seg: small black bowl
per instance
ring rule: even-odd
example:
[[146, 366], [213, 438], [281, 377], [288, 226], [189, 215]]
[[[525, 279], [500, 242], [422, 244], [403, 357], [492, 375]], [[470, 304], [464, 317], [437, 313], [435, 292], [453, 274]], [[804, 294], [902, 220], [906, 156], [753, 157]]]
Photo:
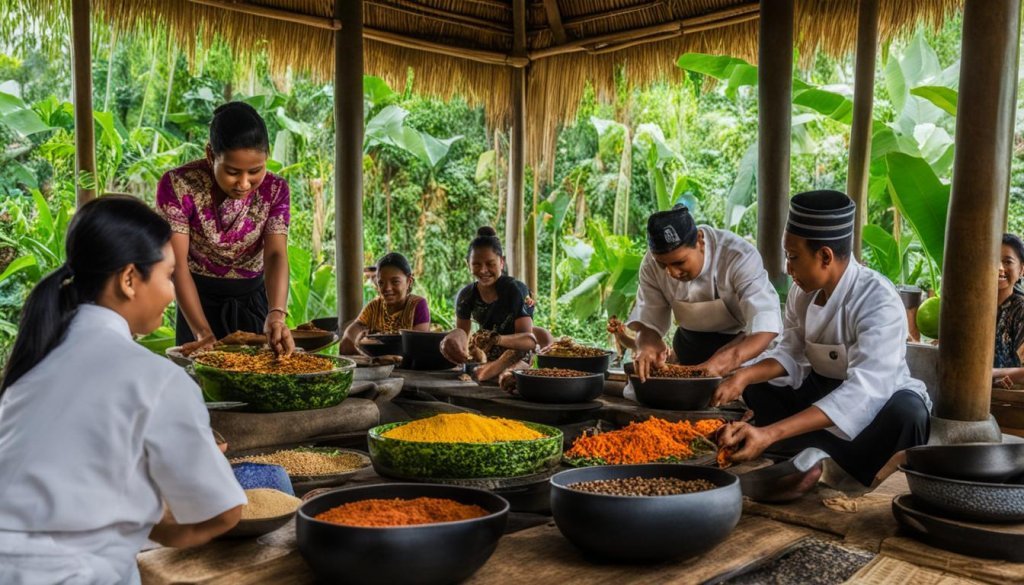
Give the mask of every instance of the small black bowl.
[[637, 401], [646, 406], [657, 409], [694, 411], [707, 409], [716, 390], [722, 379], [720, 377], [708, 378], [647, 378], [646, 382], [641, 383], [637, 376], [631, 375], [629, 378], [635, 392]]
[[604, 375], [600, 373], [591, 373], [585, 376], [573, 377], [555, 377], [532, 375], [520, 370], [515, 370], [516, 388], [519, 395], [525, 400], [536, 402], [556, 404], [568, 404], [588, 402], [593, 400], [602, 394], [604, 386]]
[[332, 332], [340, 336], [342, 332], [339, 328], [339, 322], [338, 317], [321, 317], [310, 320], [312, 324], [319, 329]]
[[440, 344], [449, 332], [429, 332], [409, 330], [401, 330], [401, 337], [403, 364], [402, 368], [414, 370], [443, 370], [453, 368], [457, 365], [445, 359], [440, 350]]
[[380, 343], [359, 343], [359, 350], [371, 356], [376, 357], [387, 355], [402, 355], [402, 337], [398, 334], [373, 334], [367, 335], [367, 339], [376, 341]]
[[[323, 581], [363, 584], [394, 583], [438, 584], [459, 582], [467, 578], [480, 568], [493, 553], [506, 526], [509, 505], [506, 500], [485, 490], [451, 485], [394, 483], [371, 485], [331, 491], [311, 499], [301, 506], [296, 518], [296, 531], [298, 547], [305, 560]], [[315, 520], [317, 514], [347, 503], [369, 499], [411, 499], [418, 497], [448, 498], [464, 504], [476, 504], [491, 513], [486, 516], [456, 522], [384, 528], [346, 526]]]
[[914, 470], [928, 475], [959, 480], [1002, 483], [1024, 474], [1024, 443], [970, 443], [949, 445], [927, 445], [910, 448], [906, 452], [908, 465]]
[[[564, 471], [552, 477], [551, 507], [554, 519], [561, 533], [576, 546], [597, 558], [634, 562], [650, 562], [668, 559], [686, 559], [708, 552], [727, 538], [739, 522], [742, 511], [742, 494], [738, 478], [729, 472], [718, 469], [676, 464], [648, 464], [586, 467]], [[572, 489], [567, 486], [578, 482], [630, 478], [672, 477], [686, 480], [705, 479], [719, 487], [701, 492], [664, 496], [617, 496], [591, 493]]]
[[604, 355], [592, 357], [564, 357], [549, 355], [537, 354], [537, 364], [539, 368], [559, 368], [572, 369], [592, 373], [600, 373], [605, 374], [610, 366], [612, 356], [614, 352], [606, 351]]

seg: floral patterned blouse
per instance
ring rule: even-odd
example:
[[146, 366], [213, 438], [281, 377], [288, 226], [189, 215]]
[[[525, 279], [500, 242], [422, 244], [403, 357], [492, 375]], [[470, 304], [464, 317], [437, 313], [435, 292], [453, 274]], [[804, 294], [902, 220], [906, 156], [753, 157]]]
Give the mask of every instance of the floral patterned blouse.
[[1024, 345], [1024, 295], [1015, 292], [998, 307], [997, 315], [994, 366], [998, 368], [1017, 367], [1021, 366], [1020, 354]]
[[[190, 235], [188, 265], [191, 272], [205, 276], [224, 278], [253, 278], [262, 274], [264, 240], [266, 234], [287, 234], [290, 220], [290, 194], [287, 182], [282, 178], [268, 172], [258, 189], [242, 200], [228, 198], [216, 183], [211, 164], [205, 158], [188, 163], [165, 173], [158, 184], [156, 200], [157, 211], [169, 222], [173, 231]], [[224, 197], [220, 206], [214, 203], [214, 192]]]

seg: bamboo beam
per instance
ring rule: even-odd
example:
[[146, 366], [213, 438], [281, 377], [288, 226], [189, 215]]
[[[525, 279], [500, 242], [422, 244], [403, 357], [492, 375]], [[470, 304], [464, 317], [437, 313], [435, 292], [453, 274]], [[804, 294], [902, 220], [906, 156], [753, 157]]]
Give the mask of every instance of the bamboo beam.
[[939, 347], [939, 393], [934, 414], [940, 418], [961, 421], [984, 421], [989, 419], [993, 365], [998, 272], [1002, 224], [1001, 212], [1008, 196], [1012, 147], [1011, 132], [1014, 124], [1021, 0], [994, 2], [983, 0], [966, 0], [964, 9], [961, 66], [955, 136], [956, 144], [944, 254], [941, 314], [941, 343]]
[[868, 203], [867, 197], [871, 152], [874, 83], [878, 40], [878, 0], [860, 0], [858, 11], [858, 28], [856, 46], [855, 76], [852, 125], [851, 129], [847, 192], [857, 205], [854, 235], [854, 253], [858, 261], [862, 256], [862, 232], [867, 220]]
[[598, 36], [576, 39], [563, 44], [536, 50], [528, 53], [531, 61], [568, 53], [600, 50], [616, 44], [648, 38], [663, 40], [663, 35], [673, 33], [677, 36], [732, 25], [756, 18], [760, 7], [755, 3], [744, 5], [703, 15], [630, 30], [619, 31]]
[[784, 288], [787, 279], [782, 248], [782, 240], [788, 209], [790, 173], [790, 143], [791, 139], [794, 0], [761, 0], [759, 31], [758, 99], [759, 125], [758, 156], [758, 221], [757, 244], [770, 279], [777, 289]]
[[656, 0], [647, 3], [616, 9], [583, 15], [565, 20], [564, 24], [566, 28], [575, 28], [587, 23], [630, 14], [637, 12], [659, 7], [664, 5], [664, 0]]
[[389, 0], [390, 4], [377, 1], [368, 2], [368, 5], [432, 20], [469, 27], [475, 30], [501, 34], [509, 37], [513, 36], [513, 31], [500, 23], [477, 17], [452, 12], [405, 0]]
[[75, 170], [76, 202], [79, 207], [96, 197], [96, 174], [94, 125], [93, 114], [91, 64], [90, 0], [72, 0], [71, 7], [72, 45], [71, 49], [73, 70], [72, 75], [74, 99], [75, 155]]
[[263, 6], [237, 0], [187, 0], [193, 3], [240, 13], [320, 28], [335, 31], [341, 29], [342, 25], [340, 20], [336, 18], [322, 17]]
[[544, 0], [543, 2], [549, 26], [555, 43], [560, 45], [566, 43], [568, 39], [562, 21], [559, 9], [557, 5], [557, 0]]
[[518, 68], [526, 67], [530, 60], [524, 56], [513, 56], [493, 51], [455, 47], [427, 40], [413, 38], [395, 33], [364, 27], [363, 35], [366, 39], [411, 49], [419, 50], [489, 64], [507, 66]]
[[363, 82], [363, 39], [362, 28], [363, 0], [335, 0], [335, 16], [346, 23], [346, 28], [335, 32], [334, 114], [335, 118], [335, 231], [337, 264], [336, 279], [339, 327], [357, 317], [362, 307], [363, 257], [363, 233], [362, 210], [363, 191], [362, 170], [363, 123], [364, 119], [362, 92]]
[[[524, 278], [524, 247], [523, 236], [524, 220], [523, 215], [524, 197], [526, 100], [526, 69], [520, 68], [512, 71], [512, 83], [511, 100], [512, 122], [510, 142], [508, 204], [506, 214], [506, 262], [510, 274], [517, 278]], [[513, 46], [514, 55], [524, 55], [526, 51], [525, 23], [526, 19], [526, 0], [513, 0], [513, 19], [515, 32]]]

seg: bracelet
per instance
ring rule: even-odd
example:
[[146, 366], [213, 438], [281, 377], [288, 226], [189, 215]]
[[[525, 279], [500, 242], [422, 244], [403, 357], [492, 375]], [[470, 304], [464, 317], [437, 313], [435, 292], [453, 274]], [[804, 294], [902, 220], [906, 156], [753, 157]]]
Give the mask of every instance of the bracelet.
[[271, 313], [276, 312], [280, 312], [283, 316], [287, 317], [289, 315], [287, 311], [285, 309], [279, 308], [272, 308], [268, 310], [268, 315]]

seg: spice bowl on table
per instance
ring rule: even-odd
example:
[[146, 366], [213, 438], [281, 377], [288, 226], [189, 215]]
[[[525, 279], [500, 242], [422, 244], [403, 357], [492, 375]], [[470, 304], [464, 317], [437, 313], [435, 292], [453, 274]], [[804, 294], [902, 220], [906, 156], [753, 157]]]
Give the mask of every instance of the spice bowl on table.
[[247, 502], [242, 508], [241, 520], [236, 526], [222, 536], [226, 538], [235, 538], [259, 536], [277, 530], [291, 520], [302, 501], [297, 497], [276, 489], [268, 488], [245, 489]]
[[363, 486], [331, 491], [312, 498], [300, 506], [296, 523], [297, 542], [301, 554], [321, 579], [332, 582], [342, 580], [347, 583], [373, 583], [414, 582], [424, 584], [454, 583], [466, 579], [482, 566], [492, 554], [506, 526], [509, 504], [503, 498], [484, 490], [450, 485], [393, 483]]
[[551, 479], [551, 500], [553, 517], [560, 532], [585, 554], [599, 559], [635, 562], [654, 562], [670, 559], [686, 559], [706, 553], [726, 539], [738, 523], [742, 512], [742, 495], [737, 477], [721, 469], [675, 464], [647, 464], [641, 465], [601, 466], [572, 469], [555, 474]]
[[563, 368], [577, 370], [592, 373], [606, 374], [611, 362], [611, 358], [614, 352], [598, 348], [581, 345], [568, 337], [563, 337], [546, 348], [537, 355], [536, 361], [539, 368]]
[[538, 368], [526, 370], [513, 370], [516, 392], [523, 400], [542, 403], [567, 404], [589, 402], [601, 395], [604, 388], [604, 375], [600, 373], [593, 373], [563, 368]]
[[652, 370], [643, 383], [635, 374], [633, 363], [624, 364], [624, 369], [634, 390], [637, 401], [646, 406], [657, 409], [695, 411], [705, 410], [708, 406], [723, 378], [709, 375], [701, 368], [672, 364], [666, 364]]
[[236, 469], [240, 466], [253, 465], [279, 466], [283, 468], [295, 492], [300, 495], [311, 489], [341, 485], [357, 472], [371, 465], [369, 457], [361, 451], [331, 447], [295, 447], [297, 448], [252, 453], [231, 458], [230, 461]]

